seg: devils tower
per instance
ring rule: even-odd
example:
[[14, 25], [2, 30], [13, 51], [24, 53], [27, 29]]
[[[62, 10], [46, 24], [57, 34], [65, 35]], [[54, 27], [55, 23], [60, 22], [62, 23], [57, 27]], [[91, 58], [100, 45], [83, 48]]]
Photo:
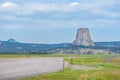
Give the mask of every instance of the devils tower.
[[95, 46], [95, 44], [91, 38], [90, 33], [88, 28], [79, 28], [77, 31], [76, 39], [74, 40], [73, 45], [78, 46]]

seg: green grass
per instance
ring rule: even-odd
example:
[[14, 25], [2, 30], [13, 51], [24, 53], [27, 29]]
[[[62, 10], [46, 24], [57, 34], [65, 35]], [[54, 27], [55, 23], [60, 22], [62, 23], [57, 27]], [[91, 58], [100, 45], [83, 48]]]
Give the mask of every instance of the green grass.
[[73, 56], [73, 57], [78, 55], [63, 54], [0, 54], [0, 59], [8, 59], [21, 58], [35, 58], [48, 57], [64, 57]]
[[70, 64], [75, 65], [85, 65], [90, 63], [94, 64], [92, 63], [100, 63], [104, 62], [104, 59], [102, 58], [91, 58], [87, 57], [85, 58], [65, 58], [65, 61], [68, 61]]
[[75, 57], [79, 55], [66, 54], [0, 54], [0, 59], [7, 59], [20, 58], [35, 58], [48, 57], [71, 57], [69, 56]]
[[78, 70], [74, 71], [73, 71], [69, 69], [64, 69], [66, 70], [54, 73], [44, 75], [32, 77], [30, 78], [26, 78], [22, 80], [119, 80], [120, 78], [119, 73], [120, 75], [120, 70], [82, 70], [76, 71]]
[[39, 55], [35, 55], [31, 54], [32, 55], [24, 54], [0, 54], [0, 59], [13, 59], [18, 58], [16, 59], [21, 58], [34, 58], [41, 57]]
[[[95, 67], [95, 69], [87, 70], [71, 70], [70, 68], [66, 68], [65, 70], [58, 72], [42, 75], [37, 76], [23, 79], [21, 80], [120, 80], [120, 55], [103, 55], [105, 54], [101, 55], [96, 54], [94, 55], [78, 55], [76, 58], [76, 56], [73, 58], [65, 58], [65, 61], [67, 61], [71, 64], [76, 65], [84, 65], [91, 66]], [[117, 56], [117, 58], [110, 58], [112, 59], [106, 62], [105, 59], [106, 61], [106, 59], [111, 57], [112, 56]]]
[[83, 57], [87, 58], [85, 57], [92, 58], [104, 58], [104, 59], [111, 56], [120, 56], [118, 53], [118, 55], [114, 54], [105, 54], [107, 55], [103, 54], [29, 54], [31, 55], [25, 54], [0, 54], [0, 59], [5, 59], [18, 58], [35, 58], [48, 57], [80, 57], [85, 58]]

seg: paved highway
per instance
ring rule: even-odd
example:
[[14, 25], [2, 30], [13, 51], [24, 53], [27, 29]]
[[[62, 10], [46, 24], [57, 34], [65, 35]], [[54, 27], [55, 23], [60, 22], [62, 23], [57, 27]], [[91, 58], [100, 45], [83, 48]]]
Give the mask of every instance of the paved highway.
[[52, 72], [56, 72], [63, 69], [63, 59], [61, 58], [41, 58], [39, 59], [14, 59], [4, 60], [0, 60], [0, 80], [17, 80], [21, 78], [34, 76], [37, 75], [48, 73]]

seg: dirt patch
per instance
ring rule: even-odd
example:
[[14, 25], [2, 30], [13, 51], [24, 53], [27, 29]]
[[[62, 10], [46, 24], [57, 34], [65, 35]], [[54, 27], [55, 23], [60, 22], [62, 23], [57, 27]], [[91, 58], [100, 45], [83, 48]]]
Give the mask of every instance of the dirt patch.
[[80, 65], [72, 65], [70, 66], [71, 70], [85, 70], [94, 69], [95, 67], [88, 66]]
[[82, 65], [72, 65], [67, 62], [67, 61], [64, 61], [64, 67], [68, 67], [72, 70], [84, 70], [95, 69], [95, 67]]

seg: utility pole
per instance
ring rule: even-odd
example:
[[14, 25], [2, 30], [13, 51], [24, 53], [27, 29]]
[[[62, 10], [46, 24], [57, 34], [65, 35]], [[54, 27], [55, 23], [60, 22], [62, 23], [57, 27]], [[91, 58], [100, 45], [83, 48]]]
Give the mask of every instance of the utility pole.
[[63, 60], [63, 71], [64, 69], [65, 65], [64, 62], [64, 58]]
[[73, 58], [71, 56], [71, 64], [73, 64]]

